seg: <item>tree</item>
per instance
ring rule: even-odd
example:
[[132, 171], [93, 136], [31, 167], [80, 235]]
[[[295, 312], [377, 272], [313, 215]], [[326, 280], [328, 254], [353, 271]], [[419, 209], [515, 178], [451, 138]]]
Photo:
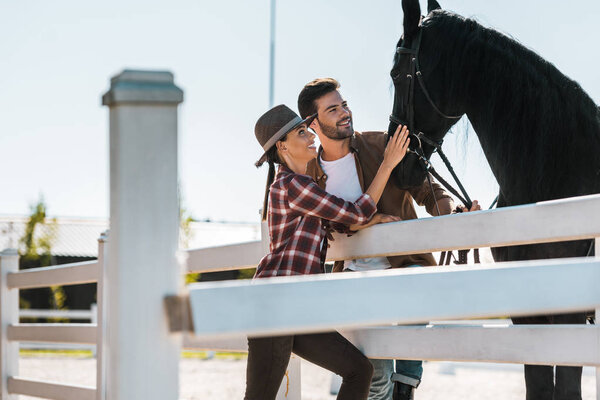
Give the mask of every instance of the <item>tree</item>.
[[[20, 244], [22, 245], [21, 264], [27, 268], [38, 267], [44, 267], [52, 265], [52, 245], [56, 237], [57, 224], [55, 219], [49, 221], [46, 217], [47, 213], [47, 207], [41, 194], [39, 200], [30, 207], [31, 213], [25, 227], [25, 231], [20, 240]], [[65, 302], [66, 298], [64, 290], [61, 286], [51, 286], [49, 300], [53, 309], [65, 309]], [[20, 304], [24, 308], [28, 308], [28, 302], [24, 301]]]

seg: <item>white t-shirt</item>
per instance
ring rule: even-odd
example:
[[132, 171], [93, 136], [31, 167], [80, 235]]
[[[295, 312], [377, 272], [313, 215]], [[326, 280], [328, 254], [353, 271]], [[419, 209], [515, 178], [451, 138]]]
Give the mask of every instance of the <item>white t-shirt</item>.
[[[347, 201], [355, 202], [363, 193], [361, 189], [353, 153], [349, 154], [335, 161], [324, 161], [321, 157], [320, 162], [323, 170], [327, 176], [326, 185], [326, 191]], [[344, 269], [349, 269], [355, 271], [360, 271], [379, 270], [392, 267], [386, 257], [373, 258], [349, 260], [344, 261]]]

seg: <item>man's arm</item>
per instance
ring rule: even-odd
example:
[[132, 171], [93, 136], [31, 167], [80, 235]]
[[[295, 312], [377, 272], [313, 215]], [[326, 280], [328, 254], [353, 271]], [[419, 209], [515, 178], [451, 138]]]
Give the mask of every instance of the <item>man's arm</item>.
[[421, 186], [414, 188], [408, 190], [418, 205], [425, 206], [427, 211], [430, 215], [437, 216], [438, 214], [436, 206], [436, 198], [441, 215], [451, 214], [455, 207], [455, 205], [452, 197], [430, 176], [432, 182], [433, 190], [435, 194], [435, 199], [433, 195], [427, 179], [426, 178]]

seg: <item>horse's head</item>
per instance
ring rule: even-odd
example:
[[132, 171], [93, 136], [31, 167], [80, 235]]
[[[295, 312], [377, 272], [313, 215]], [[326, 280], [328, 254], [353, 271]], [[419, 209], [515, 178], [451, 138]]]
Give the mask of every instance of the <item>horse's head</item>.
[[[432, 37], [434, 32], [428, 33], [427, 25], [421, 25], [421, 11], [418, 0], [402, 0], [404, 15], [404, 32], [397, 44], [391, 75], [395, 88], [393, 109], [388, 130], [390, 134], [395, 131], [399, 123], [409, 126], [411, 133], [410, 149], [412, 150], [394, 170], [395, 183], [402, 188], [407, 188], [422, 185], [426, 175], [424, 159], [429, 159], [435, 147], [426, 141], [440, 142], [448, 130], [458, 119], [460, 115], [453, 106], [453, 115], [446, 115], [447, 109], [440, 110], [440, 106], [449, 104], [448, 94], [443, 92], [445, 87], [443, 75], [434, 73], [445, 66], [440, 62], [439, 49], [435, 48], [436, 37]], [[436, 0], [428, 0], [428, 13], [440, 8]]]

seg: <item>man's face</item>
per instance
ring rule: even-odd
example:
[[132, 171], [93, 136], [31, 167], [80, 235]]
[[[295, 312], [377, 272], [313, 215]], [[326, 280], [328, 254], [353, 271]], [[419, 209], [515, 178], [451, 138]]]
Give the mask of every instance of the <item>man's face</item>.
[[342, 140], [352, 136], [354, 132], [352, 122], [352, 113], [348, 106], [346, 101], [342, 97], [339, 91], [335, 90], [324, 95], [315, 101], [317, 108], [317, 117], [310, 126], [316, 126], [321, 129], [315, 129], [316, 131], [331, 139], [338, 140]]

